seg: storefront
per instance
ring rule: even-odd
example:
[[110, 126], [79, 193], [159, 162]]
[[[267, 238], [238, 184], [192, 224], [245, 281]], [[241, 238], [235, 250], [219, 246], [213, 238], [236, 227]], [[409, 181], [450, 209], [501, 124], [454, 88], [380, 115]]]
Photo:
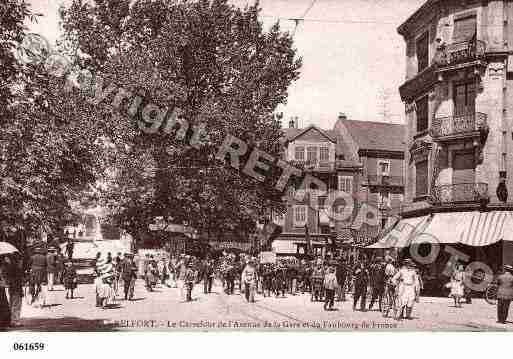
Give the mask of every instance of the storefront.
[[432, 286], [441, 288], [448, 280], [453, 268], [456, 263], [467, 265], [472, 264], [472, 268], [479, 268], [485, 272], [496, 274], [503, 264], [513, 264], [513, 212], [507, 211], [468, 211], [464, 212], [435, 213], [426, 216], [403, 219], [399, 221], [395, 227], [380, 240], [367, 248], [387, 250], [392, 249], [398, 250], [399, 259], [410, 257], [418, 263], [426, 283], [433, 282]]

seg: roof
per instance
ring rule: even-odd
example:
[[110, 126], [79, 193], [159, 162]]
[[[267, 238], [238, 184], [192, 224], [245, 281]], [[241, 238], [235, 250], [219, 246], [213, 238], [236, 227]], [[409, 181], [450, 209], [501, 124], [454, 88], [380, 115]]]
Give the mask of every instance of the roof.
[[285, 142], [289, 142], [294, 140], [311, 129], [315, 129], [325, 136], [326, 137], [332, 142], [336, 142], [336, 131], [332, 130], [328, 130], [322, 129], [314, 125], [311, 125], [305, 128], [287, 128], [283, 129], [285, 140]]
[[397, 32], [401, 35], [403, 36], [406, 34], [407, 28], [408, 26], [421, 16], [425, 11], [426, 10], [441, 0], [427, 0], [427, 1], [423, 3], [419, 9], [418, 9], [406, 20], [397, 28]]
[[401, 124], [395, 124], [379, 122], [348, 120], [342, 120], [347, 129], [360, 149], [369, 150], [379, 150], [403, 152], [405, 148], [404, 138], [405, 134], [405, 126]]

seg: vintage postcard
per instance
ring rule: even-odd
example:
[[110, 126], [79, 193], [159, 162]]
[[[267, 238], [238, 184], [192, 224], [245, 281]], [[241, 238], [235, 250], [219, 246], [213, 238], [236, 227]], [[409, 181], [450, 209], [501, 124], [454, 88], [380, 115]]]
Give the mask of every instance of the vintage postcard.
[[[504, 0], [189, 0], [1, 0], [0, 13], [0, 329], [6, 332], [121, 332], [388, 331], [511, 331], [513, 324], [509, 311], [513, 295], [513, 201], [513, 113], [513, 1]], [[42, 351], [41, 343], [16, 343], [15, 351]]]

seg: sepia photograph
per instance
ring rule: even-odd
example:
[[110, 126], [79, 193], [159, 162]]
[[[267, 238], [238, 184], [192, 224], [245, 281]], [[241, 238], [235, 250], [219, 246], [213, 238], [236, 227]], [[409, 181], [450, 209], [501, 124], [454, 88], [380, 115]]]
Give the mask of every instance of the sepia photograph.
[[[512, 332], [513, 316], [508, 315], [513, 295], [513, 200], [508, 194], [513, 191], [513, 0], [0, 0], [0, 336], [50, 332], [194, 332], [199, 333], [304, 332]], [[12, 351], [44, 351], [45, 342], [15, 341]]]

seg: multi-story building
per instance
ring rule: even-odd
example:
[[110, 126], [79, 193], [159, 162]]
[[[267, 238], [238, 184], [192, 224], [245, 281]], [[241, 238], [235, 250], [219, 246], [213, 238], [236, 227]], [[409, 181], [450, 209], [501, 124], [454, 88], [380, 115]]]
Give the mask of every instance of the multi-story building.
[[[340, 114], [333, 130], [324, 130], [312, 125], [305, 128], [298, 128], [297, 121], [292, 120], [284, 131], [284, 158], [296, 167], [319, 178], [327, 185], [328, 193], [339, 190], [351, 194], [354, 199], [355, 213], [363, 201], [380, 209], [380, 217], [377, 223], [381, 224], [389, 215], [393, 207], [398, 208], [402, 200], [403, 186], [402, 180], [404, 148], [402, 141], [404, 134], [403, 126], [372, 122], [348, 120], [344, 114]], [[353, 244], [364, 241], [366, 236], [375, 237], [379, 231], [376, 227], [373, 232], [361, 232], [351, 227], [353, 217], [345, 221], [336, 221], [332, 212], [340, 203], [329, 199], [327, 195], [310, 189], [304, 203], [293, 200], [295, 190], [299, 190], [299, 182], [295, 187], [291, 185], [285, 216], [273, 220], [282, 227], [282, 233], [273, 243], [273, 250], [279, 254], [288, 255], [300, 255], [306, 253], [306, 230], [310, 238], [314, 254], [322, 255], [328, 250], [327, 245], [334, 247]]]
[[[436, 238], [439, 243], [455, 245], [469, 255], [468, 260], [480, 259], [496, 270], [501, 261], [496, 250], [489, 249], [506, 238], [513, 229], [512, 207], [506, 195], [513, 191], [513, 161], [511, 157], [513, 148], [513, 2], [504, 0], [444, 0], [428, 0], [397, 29], [406, 44], [406, 80], [399, 90], [406, 109], [405, 193], [404, 222], [419, 230]], [[449, 256], [442, 250], [441, 255]]]

